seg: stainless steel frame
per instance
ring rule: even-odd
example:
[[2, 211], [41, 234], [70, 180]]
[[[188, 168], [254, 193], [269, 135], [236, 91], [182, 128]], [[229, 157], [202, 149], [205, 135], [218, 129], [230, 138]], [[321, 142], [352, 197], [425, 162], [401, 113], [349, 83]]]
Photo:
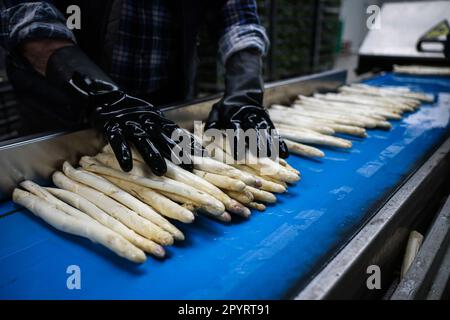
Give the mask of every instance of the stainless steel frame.
[[[0, 166], [1, 170], [0, 181], [0, 201], [8, 199], [14, 187], [21, 181], [29, 179], [42, 183], [48, 182], [51, 174], [56, 170], [60, 169], [62, 162], [66, 160], [75, 163], [83, 155], [94, 155], [103, 144], [102, 137], [91, 130], [82, 130], [75, 132], [60, 132], [37, 137], [26, 138], [12, 142], [0, 144]], [[266, 86], [265, 101], [267, 105], [275, 103], [287, 103], [299, 94], [309, 95], [318, 89], [335, 89], [346, 82], [347, 71], [337, 70], [271, 83]], [[206, 119], [213, 103], [217, 101], [219, 96], [205, 99], [201, 101], [196, 101], [164, 109], [166, 115], [181, 126], [187, 129], [192, 129], [193, 121]]]
[[447, 287], [450, 279], [450, 197], [448, 197], [444, 205], [438, 214], [417, 255], [408, 271], [397, 287], [391, 298], [393, 300], [402, 300], [425, 299], [435, 300], [445, 298], [450, 292], [450, 288]]
[[[439, 148], [390, 198], [361, 230], [354, 237], [312, 280], [309, 284], [293, 298], [298, 299], [335, 299], [366, 298], [379, 297], [390, 284], [389, 277], [393, 272], [399, 257], [401, 258], [405, 248], [408, 235], [421, 220], [429, 218], [421, 214], [436, 192], [450, 175], [450, 137]], [[369, 290], [366, 285], [368, 276], [367, 267], [375, 264], [381, 268], [382, 290]]]

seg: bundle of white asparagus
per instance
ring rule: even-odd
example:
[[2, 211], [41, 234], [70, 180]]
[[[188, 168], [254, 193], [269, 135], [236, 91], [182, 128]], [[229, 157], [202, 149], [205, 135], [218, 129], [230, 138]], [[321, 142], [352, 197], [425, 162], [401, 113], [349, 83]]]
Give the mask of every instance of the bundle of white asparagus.
[[393, 69], [394, 73], [404, 74], [419, 75], [425, 75], [446, 76], [450, 76], [450, 67], [427, 66], [425, 65], [394, 65]]
[[361, 138], [367, 138], [367, 130], [376, 128], [388, 130], [392, 127], [390, 120], [400, 120], [406, 112], [412, 112], [418, 109], [422, 102], [431, 102], [434, 98], [425, 94], [411, 91], [405, 87], [376, 87], [363, 84], [353, 84], [339, 88], [340, 93], [315, 94], [312, 98], [300, 95], [291, 106], [272, 105], [268, 111], [280, 134], [284, 139], [291, 153], [309, 157], [324, 157], [325, 153], [316, 146], [325, 146], [341, 148], [352, 148], [352, 143], [349, 139], [335, 136], [336, 133]]
[[[62, 172], [58, 171], [53, 174], [52, 178], [56, 188], [44, 188], [30, 181], [24, 181], [20, 185], [23, 189], [15, 188], [12, 200], [22, 205], [57, 229], [72, 234], [87, 238], [108, 248], [120, 256], [139, 264], [146, 260], [145, 252], [158, 257], [164, 257], [165, 253], [163, 246], [171, 245], [176, 240], [184, 240], [184, 234], [168, 220], [172, 219], [185, 223], [192, 223], [198, 213], [223, 222], [230, 222], [232, 214], [246, 218], [250, 218], [252, 208], [263, 211], [267, 203], [273, 203], [277, 200], [274, 194], [286, 192], [287, 184], [299, 181], [299, 172], [283, 161], [279, 163], [269, 159], [255, 159], [253, 164], [232, 166], [208, 157], [194, 157], [194, 171], [189, 172], [167, 160], [167, 173], [161, 177], [154, 175], [144, 162], [139, 153], [133, 149], [133, 169], [129, 172], [122, 171], [112, 152], [112, 148], [108, 145], [94, 157], [82, 157], [79, 163], [81, 168], [74, 168], [67, 162], [63, 163]], [[261, 168], [270, 171], [270, 175], [260, 176]]]

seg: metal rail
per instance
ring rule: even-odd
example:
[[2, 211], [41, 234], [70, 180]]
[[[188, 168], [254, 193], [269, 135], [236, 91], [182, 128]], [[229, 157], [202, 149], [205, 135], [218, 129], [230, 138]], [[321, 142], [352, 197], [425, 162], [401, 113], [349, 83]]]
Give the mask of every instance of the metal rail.
[[405, 276], [401, 281], [391, 298], [393, 300], [434, 299], [440, 299], [450, 290], [446, 287], [449, 281], [450, 271], [450, 196], [439, 213], [425, 239], [425, 240], [411, 266]]

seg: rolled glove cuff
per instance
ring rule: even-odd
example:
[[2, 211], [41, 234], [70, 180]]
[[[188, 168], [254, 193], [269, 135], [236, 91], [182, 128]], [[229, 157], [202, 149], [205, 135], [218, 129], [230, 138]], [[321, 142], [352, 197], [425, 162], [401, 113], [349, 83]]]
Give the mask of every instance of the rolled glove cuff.
[[263, 101], [264, 89], [262, 73], [262, 54], [257, 50], [251, 48], [236, 52], [229, 58], [226, 64], [225, 85], [225, 93], [222, 102], [222, 106], [229, 107], [247, 105], [262, 106]]
[[70, 45], [72, 46], [67, 46], [57, 49], [50, 57], [47, 64], [46, 76], [49, 81], [55, 84], [67, 83], [72, 77], [75, 72], [79, 73], [90, 78], [114, 84], [113, 80], [90, 59], [77, 45]]
[[83, 105], [87, 105], [88, 101], [88, 97], [86, 93], [79, 90], [73, 85], [73, 81], [75, 74], [79, 77], [84, 77], [110, 85], [110, 87], [116, 89], [117, 87], [109, 76], [102, 70], [76, 45], [72, 45], [57, 49], [50, 57], [47, 64], [46, 73], [46, 79], [53, 85], [70, 95], [76, 103], [83, 103]]

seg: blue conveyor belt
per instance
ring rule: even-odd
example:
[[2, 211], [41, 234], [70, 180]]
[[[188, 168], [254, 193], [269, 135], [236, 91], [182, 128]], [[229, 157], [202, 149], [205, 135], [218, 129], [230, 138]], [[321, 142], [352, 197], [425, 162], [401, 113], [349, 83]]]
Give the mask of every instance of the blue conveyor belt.
[[[254, 212], [249, 221], [239, 220], [227, 225], [199, 217], [193, 225], [180, 225], [188, 240], [167, 249], [168, 257], [163, 260], [148, 259], [144, 265], [135, 265], [115, 256], [107, 250], [86, 240], [56, 231], [26, 211], [18, 211], [0, 218], [0, 298], [51, 298], [64, 299], [87, 298], [105, 299], [114, 298], [137, 299], [205, 299], [228, 298], [273, 299], [286, 297], [294, 286], [303, 284], [336, 253], [372, 214], [376, 205], [383, 201], [402, 180], [417, 168], [443, 140], [449, 132], [450, 104], [450, 78], [400, 76], [386, 74], [366, 81], [374, 85], [408, 85], [414, 89], [436, 94], [436, 102], [408, 116], [400, 122], [395, 122], [392, 131], [371, 130], [367, 139], [354, 141], [354, 147], [349, 151], [326, 149], [326, 157], [322, 160], [310, 160], [293, 156], [288, 161], [302, 172], [302, 180], [287, 193], [280, 196], [277, 204], [269, 207], [265, 213]], [[78, 265], [81, 270], [81, 290], [68, 290], [66, 268], [70, 265]], [[3, 203], [1, 208], [18, 208]]]

